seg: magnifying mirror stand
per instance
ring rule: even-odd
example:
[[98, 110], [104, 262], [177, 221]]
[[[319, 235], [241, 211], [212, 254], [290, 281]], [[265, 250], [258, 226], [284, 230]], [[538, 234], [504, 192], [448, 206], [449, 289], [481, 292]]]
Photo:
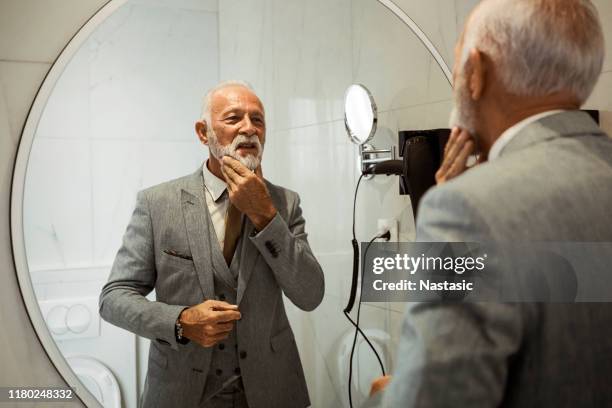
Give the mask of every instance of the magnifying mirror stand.
[[[359, 146], [359, 158], [361, 171], [365, 179], [370, 179], [376, 174], [398, 174], [394, 171], [388, 172], [384, 171], [380, 173], [372, 171], [374, 166], [380, 163], [388, 162], [388, 164], [399, 165], [401, 170], [402, 161], [396, 159], [396, 147], [392, 145], [391, 149], [377, 149], [371, 144], [366, 143]], [[391, 157], [380, 157], [379, 155], [387, 154], [389, 153]]]

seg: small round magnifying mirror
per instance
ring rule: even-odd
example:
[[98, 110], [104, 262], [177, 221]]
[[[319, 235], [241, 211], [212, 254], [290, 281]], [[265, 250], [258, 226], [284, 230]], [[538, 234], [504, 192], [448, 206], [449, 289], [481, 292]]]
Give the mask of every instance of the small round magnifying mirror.
[[377, 125], [377, 108], [374, 100], [371, 94], [367, 88], [360, 84], [353, 84], [347, 90], [345, 96], [345, 126], [350, 139], [354, 143], [358, 145], [363, 145], [373, 137], [376, 131]]

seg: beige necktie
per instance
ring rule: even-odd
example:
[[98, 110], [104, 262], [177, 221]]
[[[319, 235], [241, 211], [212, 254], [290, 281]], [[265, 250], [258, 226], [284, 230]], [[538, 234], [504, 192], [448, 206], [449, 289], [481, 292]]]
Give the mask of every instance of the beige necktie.
[[223, 255], [228, 266], [230, 265], [235, 251], [237, 242], [241, 234], [241, 212], [230, 202], [226, 215], [225, 224], [225, 234], [223, 251]]

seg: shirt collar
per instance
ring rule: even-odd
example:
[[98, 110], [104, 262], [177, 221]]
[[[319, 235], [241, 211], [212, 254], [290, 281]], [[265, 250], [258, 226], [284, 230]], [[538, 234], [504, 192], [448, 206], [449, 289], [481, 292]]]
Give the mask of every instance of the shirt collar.
[[215, 202], [222, 196], [227, 187], [226, 183], [215, 175], [208, 169], [207, 165], [208, 161], [203, 164], [203, 173], [204, 183], [205, 187], [211, 195]]
[[502, 151], [519, 132], [529, 125], [548, 116], [563, 112], [563, 110], [552, 110], [533, 115], [517, 123], [505, 131], [493, 144], [489, 152], [488, 161], [494, 160], [500, 156]]

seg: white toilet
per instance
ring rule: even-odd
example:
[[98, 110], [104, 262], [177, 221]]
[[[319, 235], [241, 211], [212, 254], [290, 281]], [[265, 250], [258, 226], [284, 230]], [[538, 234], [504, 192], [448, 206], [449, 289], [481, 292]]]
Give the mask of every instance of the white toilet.
[[121, 392], [117, 381], [115, 377], [107, 367], [99, 361], [91, 357], [83, 355], [73, 355], [67, 357], [66, 360], [81, 382], [100, 403], [105, 408], [121, 408]]
[[[372, 380], [381, 375], [378, 361], [367, 343], [360, 334], [358, 335], [353, 362], [353, 369], [352, 386], [355, 391], [359, 391], [362, 398], [367, 398]], [[337, 370], [344, 384], [348, 379], [350, 353], [352, 344], [354, 337], [354, 329], [350, 329], [340, 340], [339, 345], [337, 364]], [[388, 361], [387, 354], [387, 347], [390, 337], [388, 333], [378, 329], [368, 329], [362, 329], [374, 346], [383, 362]]]

